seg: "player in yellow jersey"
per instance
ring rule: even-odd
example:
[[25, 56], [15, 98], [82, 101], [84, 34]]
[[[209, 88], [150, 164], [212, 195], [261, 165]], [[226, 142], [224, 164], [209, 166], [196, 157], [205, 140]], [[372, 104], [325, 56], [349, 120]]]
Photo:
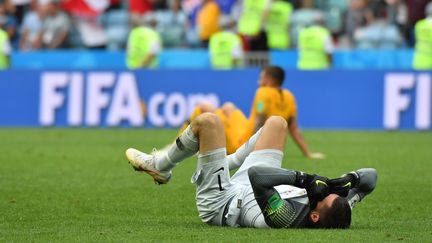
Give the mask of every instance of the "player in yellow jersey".
[[[200, 114], [206, 112], [213, 112], [220, 118], [224, 125], [227, 143], [227, 154], [233, 153], [257, 131], [263, 126], [267, 118], [271, 116], [282, 116], [288, 123], [289, 129], [289, 133], [304, 155], [309, 158], [318, 159], [322, 159], [326, 156], [324, 154], [311, 152], [301, 134], [297, 125], [297, 108], [294, 95], [288, 90], [281, 87], [285, 78], [285, 74], [282, 68], [275, 66], [265, 67], [261, 72], [258, 82], [259, 87], [256, 91], [250, 114], [249, 119], [232, 103], [226, 103], [221, 108], [217, 109], [208, 104], [202, 104], [196, 107], [196, 108], [188, 121], [190, 121]], [[186, 122], [184, 128], [190, 123]]]

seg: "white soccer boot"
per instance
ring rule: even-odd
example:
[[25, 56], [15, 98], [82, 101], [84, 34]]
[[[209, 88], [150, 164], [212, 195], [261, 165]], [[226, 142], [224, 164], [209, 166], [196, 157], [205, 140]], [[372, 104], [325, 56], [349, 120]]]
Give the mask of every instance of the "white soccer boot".
[[154, 147], [153, 150], [151, 153], [151, 155], [152, 155], [156, 157], [162, 156], [163, 154], [167, 153], [169, 149], [171, 144], [169, 144], [167, 145], [161, 149], [159, 150], [155, 149]]
[[165, 184], [170, 180], [171, 176], [171, 171], [160, 171], [155, 168], [155, 157], [156, 156], [147, 154], [133, 148], [128, 148], [125, 153], [128, 160], [131, 165], [136, 171], [145, 172], [151, 176], [152, 176], [155, 182], [159, 184]]

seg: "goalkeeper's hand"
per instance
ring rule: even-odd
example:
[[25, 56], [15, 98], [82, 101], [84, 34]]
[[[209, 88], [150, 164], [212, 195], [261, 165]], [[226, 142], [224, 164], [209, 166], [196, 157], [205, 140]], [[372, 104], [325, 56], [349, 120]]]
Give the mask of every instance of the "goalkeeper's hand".
[[297, 179], [295, 184], [294, 185], [298, 187], [305, 188], [308, 196], [311, 209], [315, 209], [318, 202], [321, 201], [330, 194], [330, 190], [328, 184], [328, 178], [322, 176], [316, 175], [307, 174], [302, 172], [297, 172]]
[[318, 202], [321, 201], [330, 194], [330, 190], [328, 184], [328, 178], [322, 176], [316, 175], [315, 175], [312, 180], [306, 188], [306, 189], [310, 203], [311, 209], [315, 209]]
[[334, 193], [340, 196], [345, 197], [348, 195], [350, 189], [355, 187], [357, 183], [358, 179], [358, 177], [357, 173], [353, 172], [346, 174], [338, 178], [330, 179], [328, 182], [330, 193]]

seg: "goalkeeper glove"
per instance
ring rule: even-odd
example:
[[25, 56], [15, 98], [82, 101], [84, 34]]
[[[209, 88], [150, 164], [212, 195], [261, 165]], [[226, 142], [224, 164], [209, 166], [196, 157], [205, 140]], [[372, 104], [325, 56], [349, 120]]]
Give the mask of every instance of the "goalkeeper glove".
[[327, 185], [328, 178], [321, 176], [313, 174], [314, 175], [304, 173], [302, 172], [297, 172], [296, 182], [295, 182], [294, 186], [298, 187], [305, 188], [307, 192], [311, 209], [315, 209], [318, 202], [321, 201], [330, 194], [330, 190], [328, 184]]
[[328, 182], [330, 193], [334, 193], [340, 196], [345, 197], [348, 195], [350, 189], [356, 187], [357, 183], [358, 185], [359, 178], [358, 174], [355, 172], [350, 172], [350, 173], [343, 175], [342, 176], [338, 178], [330, 179]]

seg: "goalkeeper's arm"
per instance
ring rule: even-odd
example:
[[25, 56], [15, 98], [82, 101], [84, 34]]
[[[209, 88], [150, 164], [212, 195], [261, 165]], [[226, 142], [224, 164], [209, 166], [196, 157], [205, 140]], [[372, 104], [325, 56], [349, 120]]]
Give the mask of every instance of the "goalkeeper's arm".
[[262, 167], [255, 166], [248, 169], [248, 174], [254, 194], [256, 200], [264, 216], [266, 223], [273, 228], [284, 228], [291, 227], [295, 219], [296, 211], [295, 213], [294, 205], [282, 199], [274, 187], [275, 186], [283, 184], [293, 185], [296, 181], [297, 173], [291, 170], [286, 170], [278, 168]]
[[254, 166], [248, 169], [248, 174], [254, 194], [256, 200], [262, 211], [267, 224], [272, 227], [277, 228], [282, 228], [291, 227], [296, 218], [297, 213], [293, 202], [289, 200], [283, 200], [273, 186], [282, 185], [292, 185], [301, 188], [305, 188], [308, 193], [310, 208], [314, 209], [318, 201], [320, 201], [330, 193], [327, 184], [327, 178], [321, 176], [308, 174], [298, 171], [279, 168]]
[[360, 202], [366, 196], [372, 192], [375, 188], [377, 180], [377, 171], [372, 168], [364, 168], [349, 173], [344, 175], [339, 178], [329, 180], [330, 192], [338, 194], [341, 196], [346, 196], [351, 207], [354, 208], [358, 202]]

